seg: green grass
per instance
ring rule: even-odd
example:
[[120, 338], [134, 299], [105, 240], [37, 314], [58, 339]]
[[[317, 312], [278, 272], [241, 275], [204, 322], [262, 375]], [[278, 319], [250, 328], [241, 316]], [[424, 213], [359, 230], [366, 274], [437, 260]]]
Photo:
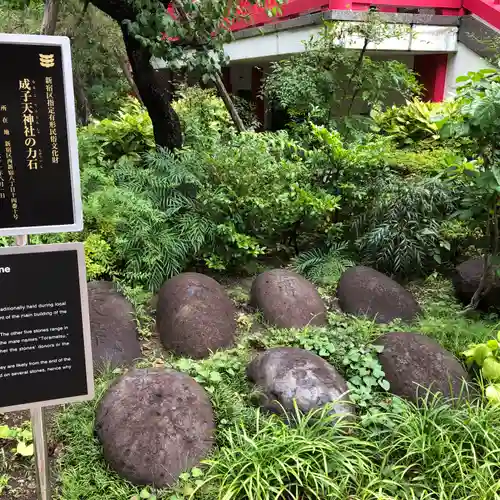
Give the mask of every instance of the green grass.
[[216, 456], [204, 462], [209, 466], [203, 484], [214, 484], [218, 500], [325, 499], [333, 500], [419, 499], [461, 500], [468, 499], [494, 500], [499, 498], [500, 484], [500, 435], [498, 431], [500, 423], [500, 411], [477, 402], [457, 409], [437, 399], [430, 399], [418, 406], [403, 402], [394, 410], [388, 410], [383, 419], [378, 416], [354, 422], [345, 419], [333, 424], [334, 415], [329, 415], [326, 408], [303, 416], [297, 414], [295, 426], [289, 427], [279, 418], [273, 417], [258, 424], [256, 432], [250, 432], [243, 426], [225, 431], [227, 444]]
[[[330, 313], [327, 328], [307, 328], [299, 331], [268, 328], [256, 335], [243, 328], [240, 344], [234, 349], [217, 353], [207, 360], [197, 361], [164, 357], [165, 366], [181, 370], [196, 378], [210, 393], [217, 424], [216, 449], [205, 465], [203, 475], [195, 479], [204, 485], [193, 498], [204, 500], [304, 500], [308, 499], [353, 500], [500, 500], [500, 414], [500, 410], [476, 401], [456, 408], [431, 398], [419, 407], [379, 394], [355, 421], [343, 421], [332, 426], [331, 417], [322, 410], [306, 417], [298, 416], [295, 427], [288, 427], [279, 418], [261, 415], [252, 405], [252, 389], [245, 377], [245, 368], [253, 350], [285, 345], [301, 347], [314, 351], [327, 359], [345, 374], [342, 359], [350, 345], [365, 345], [384, 332], [399, 330], [421, 332], [434, 338], [446, 348], [458, 355], [470, 344], [492, 338], [499, 328], [498, 317], [483, 315], [470, 320], [460, 315], [461, 307], [452, 297], [450, 283], [438, 276], [410, 286], [424, 308], [424, 315], [414, 325], [378, 325], [371, 321]], [[55, 434], [63, 449], [58, 465], [60, 500], [129, 500], [142, 491], [110, 471], [102, 458], [101, 448], [94, 434], [94, 415], [99, 399], [116, 374], [109, 373], [97, 381], [97, 396], [93, 402], [68, 406], [57, 416]], [[187, 474], [173, 490], [151, 491], [160, 499], [188, 499], [197, 483]], [[150, 366], [154, 360], [142, 360], [140, 366]]]

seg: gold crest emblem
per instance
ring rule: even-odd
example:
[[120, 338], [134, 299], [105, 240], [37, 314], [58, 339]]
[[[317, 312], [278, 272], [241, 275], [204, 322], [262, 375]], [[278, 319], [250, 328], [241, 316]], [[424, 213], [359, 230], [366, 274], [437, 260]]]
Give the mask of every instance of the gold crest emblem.
[[54, 54], [39, 54], [40, 64], [41, 67], [47, 68], [51, 68], [55, 66]]

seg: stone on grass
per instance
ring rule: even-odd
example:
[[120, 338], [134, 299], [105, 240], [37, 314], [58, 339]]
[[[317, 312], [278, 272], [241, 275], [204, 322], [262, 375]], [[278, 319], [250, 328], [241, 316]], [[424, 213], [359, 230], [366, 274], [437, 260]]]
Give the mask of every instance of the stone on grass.
[[165, 348], [179, 356], [187, 356], [198, 359], [209, 356], [210, 352], [222, 348], [228, 347], [233, 344], [236, 329], [235, 308], [222, 287], [217, 281], [205, 275], [196, 273], [182, 273], [169, 280], [164, 284], [159, 293], [156, 311], [156, 325], [161, 341]]
[[346, 313], [358, 316], [365, 316], [379, 323], [388, 323], [398, 318], [409, 322], [413, 320], [421, 313], [421, 309], [411, 293], [389, 277], [371, 268], [363, 266], [356, 266], [347, 270], [341, 275], [337, 290], [337, 295], [341, 309]]
[[117, 291], [112, 282], [98, 281], [88, 282], [89, 308], [94, 369], [99, 372], [108, 367], [113, 368], [118, 366], [131, 364], [135, 360], [141, 357], [141, 351], [136, 323], [134, 319], [134, 309], [131, 303]]
[[258, 355], [247, 367], [247, 376], [257, 386], [260, 406], [271, 412], [281, 414], [284, 410], [289, 412], [294, 410], [294, 400], [301, 411], [305, 413], [323, 407], [328, 403], [335, 402], [333, 410], [337, 414], [350, 414], [354, 411], [349, 404], [346, 393], [348, 389], [346, 382], [333, 366], [317, 355], [303, 349], [286, 347], [279, 347], [270, 349]]
[[302, 328], [309, 325], [322, 326], [326, 324], [326, 308], [314, 285], [298, 274], [285, 269], [276, 269], [262, 273], [254, 280], [251, 290], [251, 305], [262, 312], [266, 321], [278, 327], [285, 328]]
[[431, 338], [417, 333], [393, 332], [379, 337], [375, 343], [384, 347], [384, 351], [379, 355], [379, 359], [385, 373], [386, 378], [390, 384], [390, 392], [398, 396], [415, 402], [420, 398], [427, 396], [428, 391], [434, 394], [439, 393], [446, 398], [456, 398], [468, 395], [468, 387], [463, 382], [470, 382], [470, 378], [460, 362], [449, 352]]
[[103, 446], [104, 458], [117, 473], [134, 484], [143, 485], [149, 484], [158, 487], [167, 487], [175, 483], [181, 473], [190, 469], [208, 455], [212, 447], [215, 427], [212, 407], [206, 391], [193, 379], [187, 375], [173, 370], [157, 369], [134, 369], [119, 378], [107, 391], [98, 406], [96, 417], [96, 433]]
[[[483, 272], [484, 263], [482, 258], [474, 258], [466, 261], [456, 267], [452, 280], [457, 298], [465, 305], [469, 304], [479, 285]], [[483, 310], [488, 310], [489, 308], [500, 309], [500, 278], [494, 274], [500, 266], [494, 266], [488, 278], [486, 284], [486, 288], [489, 289], [487, 293], [483, 295], [479, 303], [478, 307]]]

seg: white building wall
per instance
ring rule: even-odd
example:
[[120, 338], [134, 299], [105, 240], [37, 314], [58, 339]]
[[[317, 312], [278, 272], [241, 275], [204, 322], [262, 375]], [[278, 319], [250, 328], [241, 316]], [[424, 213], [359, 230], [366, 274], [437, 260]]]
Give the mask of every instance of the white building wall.
[[451, 97], [455, 95], [457, 86], [456, 79], [460, 76], [467, 74], [469, 72], [475, 72], [487, 68], [494, 68], [489, 62], [467, 47], [463, 43], [458, 43], [456, 52], [448, 55], [448, 62], [445, 87], [445, 97]]
[[[232, 62], [240, 62], [283, 57], [304, 51], [304, 42], [314, 36], [318, 36], [323, 28], [319, 26], [308, 27], [279, 31], [274, 33], [236, 40], [224, 46], [225, 52]], [[433, 53], [456, 52], [458, 43], [458, 27], [452, 26], [413, 25], [408, 27], [408, 32], [383, 40], [379, 45], [369, 44], [368, 51]], [[363, 38], [353, 36], [346, 44], [347, 48], [361, 49], [364, 42]]]

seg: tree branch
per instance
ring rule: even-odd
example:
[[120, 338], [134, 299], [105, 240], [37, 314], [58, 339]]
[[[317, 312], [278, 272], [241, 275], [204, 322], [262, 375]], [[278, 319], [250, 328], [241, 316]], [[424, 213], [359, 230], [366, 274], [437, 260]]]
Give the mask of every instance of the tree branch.
[[[241, 118], [225, 86], [219, 73], [217, 73], [215, 77], [215, 84], [220, 96], [224, 103], [231, 116], [236, 127], [239, 132], [245, 132], [245, 127]], [[178, 0], [172, 0], [173, 5], [179, 16], [183, 21], [187, 23], [189, 22], [189, 18], [182, 5]], [[203, 50], [206, 50], [205, 46]]]

